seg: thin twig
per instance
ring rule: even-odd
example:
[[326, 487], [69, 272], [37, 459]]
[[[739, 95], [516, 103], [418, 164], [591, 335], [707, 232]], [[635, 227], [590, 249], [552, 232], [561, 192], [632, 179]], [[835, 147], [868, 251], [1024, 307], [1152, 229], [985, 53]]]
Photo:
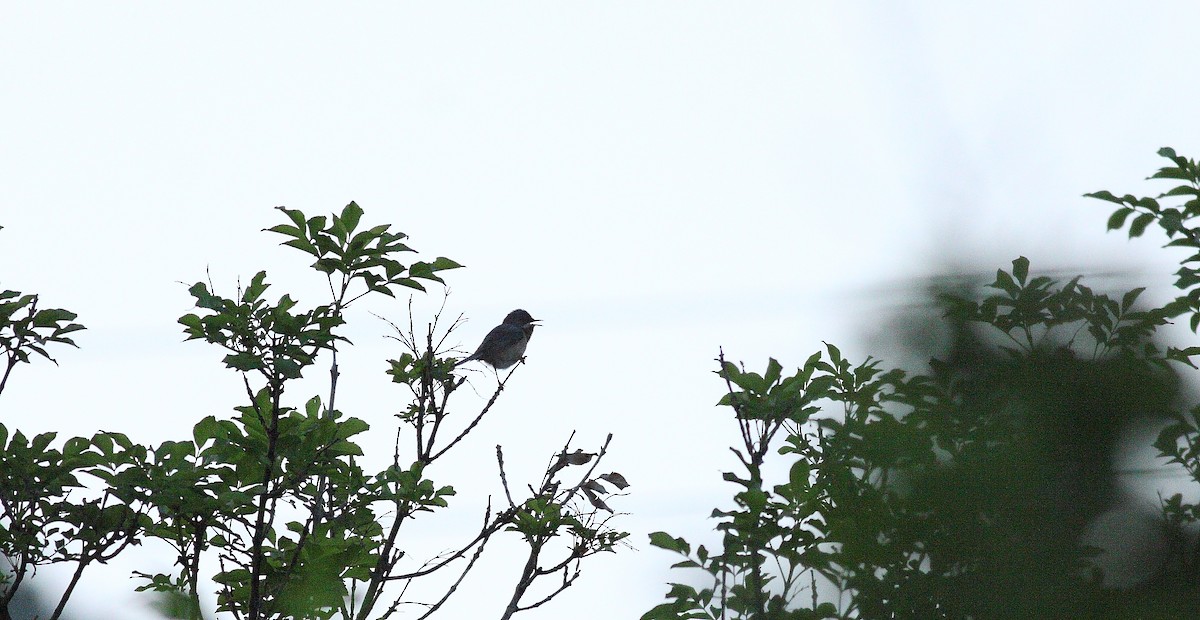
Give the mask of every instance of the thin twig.
[[[482, 419], [490, 410], [497, 400], [504, 388], [506, 383], [516, 369], [515, 367], [499, 384], [495, 392], [480, 412], [459, 435], [452, 440], [449, 444], [430, 456], [429, 461], [431, 462], [443, 455], [457, 444], [479, 424]], [[432, 445], [432, 436], [429, 444]]]
[[501, 445], [497, 444], [496, 447], [496, 453], [500, 478], [505, 495], [509, 503], [510, 507], [515, 509], [516, 506], [511, 494], [505, 471], [502, 449]]
[[487, 540], [485, 539], [478, 547], [473, 555], [456, 581], [451, 585], [442, 598], [430, 607], [427, 612], [418, 618], [418, 620], [423, 620], [431, 615], [439, 609], [449, 598], [454, 593], [481, 556], [485, 548]]

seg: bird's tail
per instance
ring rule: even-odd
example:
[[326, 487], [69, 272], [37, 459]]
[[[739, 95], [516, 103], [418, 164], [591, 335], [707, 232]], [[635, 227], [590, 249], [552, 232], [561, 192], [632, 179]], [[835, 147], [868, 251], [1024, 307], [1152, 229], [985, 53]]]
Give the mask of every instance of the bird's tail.
[[467, 362], [481, 359], [478, 353], [469, 356], [465, 358], [458, 360], [451, 368], [452, 371], [461, 365]]

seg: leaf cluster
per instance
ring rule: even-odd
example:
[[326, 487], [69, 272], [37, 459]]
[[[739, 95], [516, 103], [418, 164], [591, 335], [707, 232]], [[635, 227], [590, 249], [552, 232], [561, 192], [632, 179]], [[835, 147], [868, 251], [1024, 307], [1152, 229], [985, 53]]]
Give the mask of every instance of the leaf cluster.
[[[162, 609], [177, 618], [203, 618], [200, 591], [206, 577], [217, 584], [217, 611], [239, 619], [294, 618], [388, 618], [408, 604], [423, 608], [422, 619], [438, 611], [472, 570], [492, 535], [508, 531], [519, 534], [531, 549], [503, 618], [545, 604], [575, 581], [582, 558], [614, 549], [628, 535], [607, 525], [613, 514], [605, 500], [627, 485], [619, 473], [595, 473], [608, 443], [597, 453], [562, 450], [527, 497], [518, 500], [508, 484], [497, 446], [499, 471], [508, 507], [493, 512], [489, 501], [481, 528], [459, 548], [413, 567], [402, 528], [419, 514], [438, 514], [449, 507], [456, 489], [429, 476], [432, 465], [481, 423], [516, 368], [509, 371], [483, 409], [462, 426], [454, 426], [448, 398], [465, 380], [452, 374], [455, 361], [444, 356], [445, 333], [435, 344], [436, 318], [422, 344], [410, 331], [400, 358], [388, 362], [393, 380], [411, 390], [411, 402], [396, 416], [401, 426], [392, 462], [377, 472], [364, 471], [357, 460], [364, 454], [357, 438], [371, 428], [363, 419], [345, 415], [334, 406], [339, 375], [336, 359], [347, 306], [373, 292], [392, 297], [399, 286], [423, 292], [423, 282], [442, 282], [440, 272], [460, 266], [449, 258], [401, 263], [397, 257], [412, 251], [388, 224], [361, 229], [362, 210], [352, 202], [338, 214], [308, 218], [298, 210], [280, 208], [290, 222], [268, 229], [289, 238], [284, 244], [317, 259], [311, 266], [329, 282], [330, 302], [304, 310], [288, 293], [269, 301], [266, 274], [260, 271], [233, 296], [219, 295], [211, 284], [198, 283], [189, 288], [197, 310], [179, 318], [187, 336], [225, 349], [224, 365], [238, 372], [246, 399], [229, 414], [206, 416], [194, 425], [191, 438], [142, 447], [118, 432], [68, 440], [57, 449], [53, 433], [29, 439], [0, 425], [0, 552], [11, 567], [0, 581], [0, 618], [22, 582], [44, 563], [75, 562], [78, 569], [51, 617], [58, 618], [85, 566], [108, 560], [129, 545], [152, 541], [173, 549], [176, 570], [168, 573], [136, 572], [142, 590], [159, 594]], [[7, 341], [12, 359], [24, 361], [48, 342], [70, 343], [74, 314], [59, 310], [35, 310], [37, 297], [8, 292], [1, 327], [17, 335]], [[331, 358], [329, 395], [290, 405], [284, 389], [327, 354]], [[409, 586], [429, 575], [454, 571], [450, 588], [432, 602], [408, 598]], [[400, 442], [406, 428], [412, 436], [413, 455], [402, 460]], [[548, 576], [560, 581], [545, 592], [530, 588]], [[568, 482], [571, 468], [588, 465], [585, 473]]]
[[75, 313], [61, 308], [38, 308], [39, 298], [37, 294], [25, 294], [12, 290], [2, 290], [0, 294], [0, 354], [4, 362], [4, 369], [0, 379], [0, 392], [2, 392], [12, 371], [18, 363], [31, 363], [31, 353], [57, 363], [46, 350], [47, 344], [56, 343], [77, 346], [69, 334], [85, 329], [81, 324], [72, 322], [78, 317]]
[[1157, 223], [1169, 240], [1164, 247], [1184, 248], [1193, 252], [1183, 259], [1176, 275], [1175, 286], [1183, 293], [1161, 309], [1167, 317], [1189, 315], [1189, 327], [1195, 333], [1200, 327], [1200, 230], [1192, 224], [1200, 214], [1200, 167], [1195, 160], [1178, 155], [1173, 148], [1163, 147], [1157, 154], [1171, 162], [1158, 170], [1148, 179], [1178, 182], [1175, 186], [1155, 196], [1116, 195], [1106, 189], [1084, 195], [1118, 205], [1108, 219], [1108, 230], [1126, 229], [1130, 238], [1141, 237], [1152, 223]]
[[4, 482], [0, 487], [0, 553], [9, 566], [0, 584], [0, 609], [5, 610], [26, 580], [39, 566], [71, 562], [77, 567], [51, 618], [58, 618], [85, 568], [111, 559], [131, 544], [137, 544], [151, 523], [142, 495], [127, 493], [118, 488], [107, 488], [97, 494], [89, 491], [82, 479], [90, 476], [102, 479], [116, 471], [129, 467], [139, 456], [139, 447], [122, 434], [103, 432], [90, 438], [74, 437], [65, 441], [60, 449], [52, 447], [56, 434], [47, 432], [28, 439], [20, 430], [11, 432], [0, 423], [0, 471], [4, 471]]
[[211, 312], [203, 316], [190, 312], [179, 319], [189, 340], [200, 339], [231, 351], [223, 360], [227, 367], [238, 371], [259, 373], [274, 385], [300, 377], [303, 369], [315, 362], [317, 354], [333, 345], [337, 338], [332, 331], [344, 322], [334, 305], [322, 305], [310, 310], [292, 313], [298, 303], [285, 293], [274, 306], [262, 298], [269, 285], [265, 282], [266, 272], [258, 272], [236, 299], [227, 298], [212, 294], [204, 283], [197, 283], [189, 289], [197, 307]]
[[415, 261], [406, 266], [394, 258], [399, 254], [415, 251], [404, 243], [408, 235], [398, 232], [390, 232], [391, 225], [383, 224], [356, 232], [364, 211], [352, 201], [338, 214], [308, 218], [299, 210], [276, 207], [291, 220], [291, 224], [282, 224], [266, 229], [289, 238], [282, 244], [297, 249], [315, 258], [312, 268], [331, 277], [339, 274], [342, 278], [341, 294], [337, 300], [338, 304], [349, 304], [343, 295], [352, 281], [359, 280], [366, 286], [366, 290], [353, 299], [372, 292], [394, 297], [393, 287], [405, 287], [421, 291], [425, 290], [422, 280], [444, 283], [437, 272], [462, 267], [457, 262], [441, 256], [431, 262]]

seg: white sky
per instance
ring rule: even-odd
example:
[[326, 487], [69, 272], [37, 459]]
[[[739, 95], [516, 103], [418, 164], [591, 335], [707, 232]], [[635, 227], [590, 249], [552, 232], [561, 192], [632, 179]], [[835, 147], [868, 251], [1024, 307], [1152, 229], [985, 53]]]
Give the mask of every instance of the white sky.
[[[531, 479], [573, 429], [585, 448], [616, 434], [608, 465], [632, 481], [631, 495], [614, 501], [637, 549], [589, 562], [581, 581], [553, 604], [524, 617], [634, 618], [662, 600], [673, 559], [645, 544], [654, 529], [711, 542], [709, 512], [734, 491], [721, 480], [736, 433], [728, 412], [713, 408], [722, 388], [711, 372], [717, 347], [759, 369], [770, 355], [793, 367], [828, 340], [857, 359], [886, 347], [880, 321], [907, 301], [922, 274], [969, 265], [989, 272], [1023, 253], [1038, 268], [1135, 270], [1166, 286], [1173, 258], [1158, 249], [1158, 237], [1133, 243], [1103, 231], [1108, 208], [1079, 194], [1100, 189], [1148, 194], [1163, 189], [1141, 180], [1161, 164], [1153, 152], [1167, 145], [1200, 156], [1194, 72], [1200, 5], [1191, 2], [943, 3], [755, 3], [665, 2], [354, 4], [2, 3], [0, 13], [0, 286], [42, 294], [43, 304], [73, 309], [89, 329], [59, 361], [20, 367], [0, 401], [0, 421], [25, 431], [88, 435], [99, 429], [124, 431], [147, 444], [186, 437], [196, 420], [240, 405], [236, 375], [219, 367], [219, 350], [182, 340], [176, 318], [190, 309], [186, 287], [210, 270], [220, 292], [266, 268], [274, 292], [321, 304], [321, 283], [302, 256], [260, 229], [282, 222], [276, 204], [319, 215], [358, 200], [368, 223], [393, 223], [427, 259], [444, 254], [469, 267], [450, 274], [449, 313], [471, 317], [457, 340], [467, 350], [510, 309], [521, 306], [545, 321], [510, 387], [460, 459], [429, 472], [436, 481], [457, 486], [463, 526], [473, 526], [485, 494], [499, 492], [491, 446], [503, 443], [516, 479]], [[338, 407], [374, 425], [367, 451], [388, 454], [399, 390], [388, 385], [383, 360], [396, 354], [370, 310], [406, 322], [403, 303], [374, 302], [351, 312], [356, 349], [346, 355]], [[131, 568], [149, 569], [145, 556], [88, 573], [71, 607], [83, 617], [131, 613]], [[474, 577], [443, 617], [494, 617], [518, 567], [500, 555]], [[425, 318], [441, 297], [436, 292], [416, 305]], [[310, 389], [294, 395], [325, 392], [316, 371]], [[492, 380], [482, 373], [474, 380], [483, 394]]]

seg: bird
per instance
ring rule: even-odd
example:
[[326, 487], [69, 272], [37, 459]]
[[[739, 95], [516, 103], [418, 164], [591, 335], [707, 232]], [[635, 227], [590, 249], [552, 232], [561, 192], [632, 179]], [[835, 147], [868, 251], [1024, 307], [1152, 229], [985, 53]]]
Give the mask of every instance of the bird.
[[492, 329], [484, 338], [482, 342], [473, 354], [459, 361], [456, 366], [469, 361], [480, 360], [499, 370], [512, 366], [522, 359], [528, 343], [538, 320], [533, 318], [528, 312], [522, 309], [516, 309], [509, 313], [501, 324]]

